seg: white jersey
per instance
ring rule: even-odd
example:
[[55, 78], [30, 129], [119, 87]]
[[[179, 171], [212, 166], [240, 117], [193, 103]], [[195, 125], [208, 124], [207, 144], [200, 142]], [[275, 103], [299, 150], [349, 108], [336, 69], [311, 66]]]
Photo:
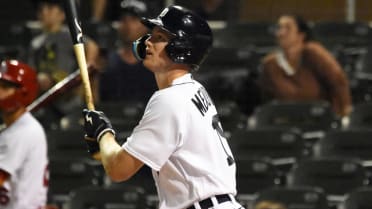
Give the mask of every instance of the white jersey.
[[221, 127], [218, 120], [216, 108], [202, 85], [193, 79], [190, 73], [174, 80], [172, 86], [155, 92], [147, 105], [143, 117], [123, 147], [126, 151], [152, 168], [158, 192], [160, 209], [175, 209], [186, 208], [195, 202], [217, 194], [236, 194], [236, 182], [235, 178], [236, 168], [233, 162], [228, 163], [227, 157], [232, 158], [232, 154], [226, 140], [221, 134]]
[[47, 191], [47, 180], [48, 174], [47, 167], [48, 163], [47, 154], [47, 146], [46, 137], [43, 128], [39, 123], [30, 113], [26, 112], [16, 121], [0, 133], [0, 168], [10, 174], [10, 178], [5, 183], [1, 189], [0, 196], [0, 208], [13, 209], [38, 209], [46, 205]]

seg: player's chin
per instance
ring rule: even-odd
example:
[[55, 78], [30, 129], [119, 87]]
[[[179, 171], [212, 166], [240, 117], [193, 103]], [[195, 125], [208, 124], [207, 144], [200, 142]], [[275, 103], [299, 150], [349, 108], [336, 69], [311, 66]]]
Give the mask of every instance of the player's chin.
[[147, 56], [146, 56], [144, 60], [143, 61], [143, 65], [149, 70], [153, 72], [154, 72], [155, 68], [154, 63], [153, 64], [152, 59]]

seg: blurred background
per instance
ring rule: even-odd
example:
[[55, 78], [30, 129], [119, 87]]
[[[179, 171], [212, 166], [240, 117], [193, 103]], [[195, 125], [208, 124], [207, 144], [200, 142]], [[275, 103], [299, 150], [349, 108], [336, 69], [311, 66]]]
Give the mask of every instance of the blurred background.
[[[158, 0], [144, 1], [148, 9], [143, 14], [154, 18], [165, 6], [176, 4], [184, 6], [198, 13], [209, 21], [214, 34], [213, 46], [208, 57], [193, 76], [204, 85], [216, 104], [223, 126], [238, 165], [237, 180], [238, 198], [247, 209], [259, 208], [264, 209], [284, 208], [301, 209], [372, 208], [372, 169], [372, 32], [371, 28], [372, 12], [372, 1], [367, 0]], [[47, 131], [50, 157], [50, 177], [49, 204], [59, 208], [157, 208], [156, 190], [149, 169], [145, 168], [129, 182], [114, 183], [107, 179], [99, 162], [91, 160], [85, 149], [81, 124], [81, 111], [84, 106], [82, 100], [66, 104], [64, 99], [34, 112]], [[303, 17], [313, 32], [314, 39], [322, 45], [337, 62], [348, 83], [347, 88], [351, 96], [351, 109], [345, 114], [336, 114], [328, 101], [307, 100], [303, 101], [282, 101], [265, 97], [258, 82], [263, 68], [263, 59], [272, 52], [279, 49], [276, 37], [279, 17], [284, 14], [295, 14]], [[85, 39], [94, 43], [91, 66], [95, 69], [92, 78], [93, 87], [97, 108], [104, 111], [112, 121], [118, 132], [118, 140], [124, 141], [141, 118], [147, 100], [156, 87], [148, 85], [154, 81], [138, 82], [139, 78], [149, 76], [144, 74], [109, 74], [110, 52], [120, 49], [121, 43], [120, 33], [122, 17], [121, 8], [126, 0], [79, 0], [79, 6]], [[41, 65], [35, 64], [35, 54], [52, 59], [56, 55], [51, 51], [34, 51], [35, 40], [46, 31], [40, 19], [40, 6], [37, 0], [0, 1], [0, 23], [2, 30], [0, 34], [0, 55], [1, 59], [14, 58], [33, 64], [38, 71]], [[72, 63], [66, 74], [77, 69], [76, 63]], [[146, 86], [146, 92], [137, 92], [135, 97], [131, 95]], [[59, 73], [55, 82], [66, 76]], [[58, 0], [48, 0], [53, 5]], [[129, 89], [136, 84], [138, 89]], [[64, 45], [73, 45], [62, 41]], [[47, 85], [44, 92], [52, 85]]]

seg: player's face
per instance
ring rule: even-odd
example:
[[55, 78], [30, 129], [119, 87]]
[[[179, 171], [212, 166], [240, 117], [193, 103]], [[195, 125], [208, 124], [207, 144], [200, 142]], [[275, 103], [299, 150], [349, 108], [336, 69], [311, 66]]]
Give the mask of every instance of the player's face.
[[292, 46], [303, 42], [304, 40], [304, 34], [300, 32], [299, 31], [296, 22], [294, 18], [290, 16], [283, 16], [279, 18], [278, 24], [278, 28], [276, 32], [276, 36], [279, 46], [283, 48], [287, 48]]
[[171, 35], [164, 31], [160, 28], [159, 27], [155, 27], [152, 32], [151, 37], [145, 42], [146, 44], [146, 56], [143, 62], [144, 66], [151, 70], [153, 72], [157, 72], [166, 71], [170, 68], [173, 63], [168, 56], [165, 50], [165, 48], [171, 38]]
[[16, 91], [16, 87], [5, 81], [1, 80], [0, 81], [0, 100], [6, 99], [7, 98], [14, 94]]

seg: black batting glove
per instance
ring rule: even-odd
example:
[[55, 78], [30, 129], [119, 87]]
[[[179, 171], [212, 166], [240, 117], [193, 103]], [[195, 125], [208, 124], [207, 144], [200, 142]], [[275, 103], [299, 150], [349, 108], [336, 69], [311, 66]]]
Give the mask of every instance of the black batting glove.
[[100, 151], [99, 150], [99, 142], [101, 138], [106, 132], [110, 132], [114, 135], [115, 135], [115, 131], [114, 131], [110, 121], [109, 120], [103, 112], [85, 109], [83, 111], [84, 124], [85, 136], [85, 140], [87, 144], [89, 154], [93, 154]]

